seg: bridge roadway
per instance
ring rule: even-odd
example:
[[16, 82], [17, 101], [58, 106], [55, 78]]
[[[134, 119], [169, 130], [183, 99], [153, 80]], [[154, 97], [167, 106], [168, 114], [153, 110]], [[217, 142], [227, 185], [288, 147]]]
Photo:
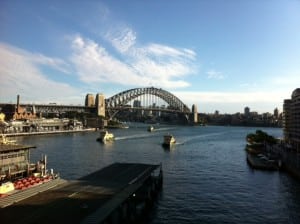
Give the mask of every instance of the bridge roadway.
[[[57, 185], [50, 189], [42, 192], [36, 187], [32, 187], [31, 197], [28, 197], [28, 195], [19, 201], [15, 199], [10, 203], [5, 204], [4, 208], [0, 208], [0, 223], [20, 224], [33, 223], [101, 223], [123, 202], [139, 189], [144, 180], [150, 176], [160, 165], [135, 164], [125, 163], [116, 163], [111, 165], [93, 173], [74, 181], [63, 181]], [[8, 195], [7, 199], [3, 198], [0, 201], [10, 199]]]

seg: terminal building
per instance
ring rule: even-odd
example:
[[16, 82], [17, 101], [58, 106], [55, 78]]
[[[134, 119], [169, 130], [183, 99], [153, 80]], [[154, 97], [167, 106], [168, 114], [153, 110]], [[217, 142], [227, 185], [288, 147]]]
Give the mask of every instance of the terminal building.
[[300, 151], [300, 88], [298, 88], [294, 90], [292, 94], [291, 99], [288, 99], [284, 100], [283, 111], [283, 126], [284, 138], [285, 142], [291, 146], [292, 148], [298, 152]]
[[6, 138], [2, 135], [0, 139], [0, 183], [5, 180], [8, 180], [15, 179], [18, 177], [22, 177], [29, 174], [31, 172], [36, 168], [35, 165], [30, 163], [30, 151], [28, 151], [32, 148], [36, 148], [33, 146], [25, 146], [9, 142]]

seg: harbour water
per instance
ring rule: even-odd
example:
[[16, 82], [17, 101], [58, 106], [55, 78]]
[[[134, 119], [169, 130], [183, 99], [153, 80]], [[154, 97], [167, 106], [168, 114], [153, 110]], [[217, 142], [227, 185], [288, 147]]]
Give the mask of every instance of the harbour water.
[[[116, 138], [115, 142], [104, 144], [97, 142], [98, 132], [75, 133], [52, 135], [19, 137], [19, 140], [25, 144], [32, 144], [38, 147], [31, 152], [31, 161], [37, 161], [43, 153], [48, 155], [48, 167], [60, 172], [61, 176], [66, 179], [75, 179], [97, 170], [115, 162], [162, 163], [164, 174], [164, 183], [162, 192], [147, 221], [154, 224], [163, 223], [300, 223], [300, 181], [283, 172], [273, 172], [253, 170], [247, 165], [245, 150], [245, 137], [248, 133], [254, 132], [257, 128], [208, 126], [203, 127], [163, 126], [154, 126], [156, 130], [152, 132], [147, 131], [147, 125], [141, 124], [130, 124], [130, 129], [118, 129], [112, 130]], [[177, 140], [177, 144], [169, 150], [162, 147], [163, 135], [168, 133], [173, 134]], [[258, 128], [276, 137], [282, 137], [282, 130], [274, 128]]]

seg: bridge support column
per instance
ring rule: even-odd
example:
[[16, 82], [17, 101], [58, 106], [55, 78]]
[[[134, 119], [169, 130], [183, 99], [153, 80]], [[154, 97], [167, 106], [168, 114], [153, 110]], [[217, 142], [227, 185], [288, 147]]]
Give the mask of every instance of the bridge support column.
[[106, 117], [105, 116], [105, 98], [103, 94], [99, 94], [99, 92], [96, 96], [95, 107], [96, 105], [96, 112], [98, 116]]
[[192, 106], [193, 123], [198, 123], [198, 116], [197, 107], [194, 103]]

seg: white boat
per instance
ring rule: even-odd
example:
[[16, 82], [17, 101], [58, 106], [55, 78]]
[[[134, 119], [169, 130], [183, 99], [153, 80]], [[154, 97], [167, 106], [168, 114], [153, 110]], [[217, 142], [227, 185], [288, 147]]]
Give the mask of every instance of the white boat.
[[1, 183], [0, 184], [0, 195], [5, 194], [11, 191], [15, 190], [14, 184], [10, 181], [5, 182]]
[[170, 146], [175, 144], [176, 142], [176, 140], [173, 135], [167, 134], [169, 135], [164, 135], [164, 141], [162, 145], [165, 147], [170, 147]]
[[114, 140], [114, 136], [113, 134], [108, 132], [109, 131], [103, 130], [105, 131], [100, 131], [100, 136], [101, 137], [97, 138], [97, 141], [105, 142], [108, 141], [112, 141]]
[[154, 127], [153, 126], [149, 126], [147, 130], [150, 132], [154, 131]]

